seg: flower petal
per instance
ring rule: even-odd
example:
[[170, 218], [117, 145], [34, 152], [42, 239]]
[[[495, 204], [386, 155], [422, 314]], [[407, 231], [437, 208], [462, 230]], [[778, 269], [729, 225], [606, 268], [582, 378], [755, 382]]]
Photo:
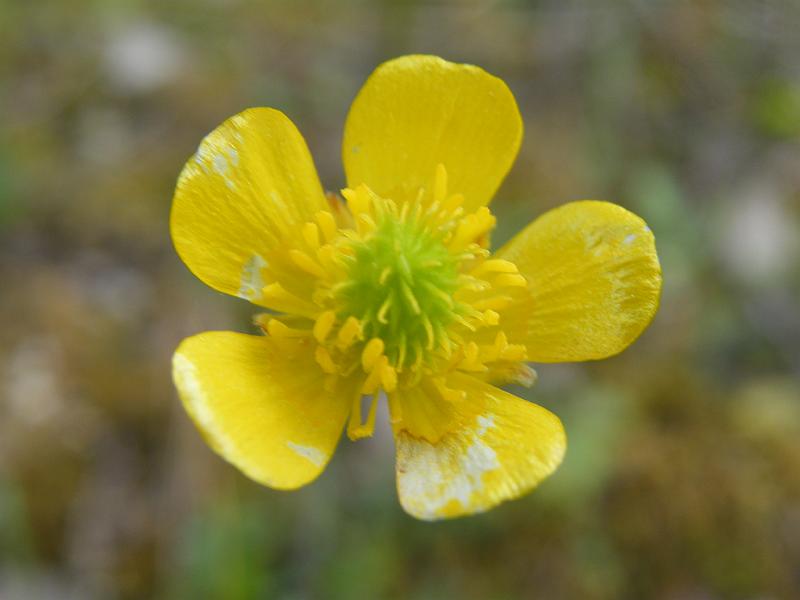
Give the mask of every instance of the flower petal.
[[259, 303], [263, 287], [271, 281], [265, 281], [263, 271], [271, 251], [280, 248], [286, 239], [295, 238], [303, 224], [313, 220], [315, 214], [328, 208], [312, 159], [303, 138], [292, 122], [281, 112], [268, 108], [251, 108], [227, 120], [205, 138], [194, 155], [186, 164], [177, 183], [171, 215], [171, 232], [175, 247], [182, 260], [197, 277], [215, 289]]
[[558, 417], [543, 408], [468, 376], [456, 374], [451, 377], [449, 384], [466, 392], [466, 399], [453, 405], [453, 409], [458, 415], [458, 428], [443, 436], [434, 444], [403, 429], [395, 432], [397, 451], [397, 486], [401, 504], [408, 513], [420, 519], [431, 520], [455, 517], [484, 511], [504, 501], [518, 497], [532, 489], [555, 470], [562, 460], [566, 447], [565, 433]]
[[332, 455], [347, 418], [351, 398], [346, 394], [326, 391], [322, 372], [314, 366], [308, 347], [298, 343], [284, 344], [270, 338], [229, 332], [206, 332], [183, 340], [173, 358], [173, 377], [186, 410], [213, 449], [255, 481], [274, 488], [291, 489], [307, 484], [320, 474]]
[[518, 341], [526, 345], [529, 360], [536, 362], [559, 362], [601, 359], [621, 352], [638, 337], [651, 321], [658, 307], [662, 279], [653, 234], [641, 218], [617, 205], [598, 201], [580, 201], [564, 205], [542, 215], [497, 252], [497, 257], [514, 262], [528, 281], [529, 298], [505, 315], [504, 330], [517, 333]]
[[353, 103], [345, 125], [343, 157], [349, 188], [364, 183], [381, 196], [402, 200], [414, 196], [421, 186], [432, 191], [437, 164], [444, 164], [448, 177], [448, 189], [453, 193], [464, 193], [466, 210], [473, 210], [488, 203], [510, 168], [517, 154], [522, 136], [522, 122], [514, 97], [504, 82], [475, 66], [452, 63], [434, 56], [412, 55], [391, 60], [379, 66], [369, 78]]

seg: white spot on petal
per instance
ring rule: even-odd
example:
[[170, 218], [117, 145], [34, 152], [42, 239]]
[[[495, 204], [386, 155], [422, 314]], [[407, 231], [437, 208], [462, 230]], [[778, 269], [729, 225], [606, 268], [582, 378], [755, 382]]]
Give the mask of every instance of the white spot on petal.
[[400, 495], [410, 513], [424, 519], [435, 519], [441, 517], [442, 510], [452, 501], [456, 501], [466, 508], [470, 507], [473, 494], [483, 488], [483, 475], [499, 468], [500, 464], [495, 451], [481, 439], [488, 429], [495, 427], [494, 415], [488, 414], [477, 417], [477, 428], [472, 432], [468, 431], [461, 434], [469, 439], [466, 447], [455, 440], [444, 439], [435, 445], [423, 440], [410, 437], [401, 438], [406, 450], [403, 463], [398, 470], [398, 484]]
[[238, 163], [238, 154], [236, 154], [234, 149], [234, 154], [231, 155], [231, 161], [229, 162], [229, 157], [222, 153], [217, 153], [213, 155], [212, 160], [213, 170], [222, 177], [226, 185], [229, 189], [234, 190], [236, 186], [230, 175], [230, 170], [233, 163], [233, 158], [235, 157]]
[[287, 441], [286, 445], [297, 454], [302, 457], [305, 458], [318, 467], [322, 467], [328, 458], [326, 454], [317, 448], [294, 443], [291, 441]]
[[252, 302], [260, 299], [262, 295], [262, 290], [265, 285], [262, 275], [262, 269], [267, 266], [266, 260], [258, 254], [255, 254], [246, 262], [242, 270], [240, 285], [237, 296], [241, 298]]
[[487, 429], [495, 427], [494, 420], [494, 415], [489, 414], [487, 415], [482, 415], [478, 416], [477, 420], [479, 427], [476, 433], [479, 436], [483, 436]]
[[215, 171], [219, 174], [224, 176], [228, 169], [228, 164], [227, 160], [224, 156], [220, 154], [213, 155], [213, 166]]

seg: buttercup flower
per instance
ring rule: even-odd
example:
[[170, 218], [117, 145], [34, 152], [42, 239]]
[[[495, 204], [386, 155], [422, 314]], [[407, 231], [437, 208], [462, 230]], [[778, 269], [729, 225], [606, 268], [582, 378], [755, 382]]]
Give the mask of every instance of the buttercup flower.
[[479, 512], [529, 491], [557, 468], [567, 447], [562, 423], [553, 413], [495, 387], [507, 383], [533, 385], [536, 375], [526, 362], [585, 361], [616, 355], [636, 339], [651, 320], [657, 308], [662, 278], [651, 231], [639, 217], [616, 205], [597, 201], [572, 202], [542, 215], [492, 255], [488, 238], [496, 222], [487, 205], [515, 159], [522, 137], [522, 123], [513, 95], [501, 80], [474, 66], [454, 64], [432, 56], [405, 56], [378, 66], [354, 101], [345, 125], [343, 157], [348, 189], [326, 197], [301, 134], [284, 114], [271, 108], [251, 108], [231, 118], [206, 137], [179, 177], [171, 217], [171, 232], [178, 254], [195, 275], [216, 290], [242, 298], [268, 310], [254, 318], [263, 335], [208, 331], [182, 341], [174, 356], [174, 379], [186, 409], [213, 449], [255, 481], [277, 489], [294, 489], [316, 479], [330, 459], [344, 427], [352, 440], [373, 434], [377, 401], [387, 398], [395, 440], [397, 485], [401, 506], [416, 518], [437, 519]]

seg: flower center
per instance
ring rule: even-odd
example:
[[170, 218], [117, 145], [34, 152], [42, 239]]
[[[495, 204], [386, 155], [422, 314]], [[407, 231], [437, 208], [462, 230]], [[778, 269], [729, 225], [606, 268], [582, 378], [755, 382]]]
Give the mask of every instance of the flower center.
[[[525, 365], [526, 347], [509, 339], [506, 329], [526, 293], [527, 281], [511, 261], [490, 257], [485, 239], [496, 221], [486, 206], [466, 213], [462, 194], [448, 192], [446, 170], [439, 164], [431, 191], [421, 189], [416, 198], [399, 203], [377, 195], [365, 185], [341, 191], [347, 203], [337, 222], [332, 212], [322, 211], [302, 227], [301, 236], [284, 252], [268, 257], [259, 274], [272, 282], [261, 289], [260, 303], [278, 313], [257, 315], [256, 323], [279, 343], [298, 344], [313, 351], [314, 359], [327, 377], [327, 386], [352, 386], [353, 404], [347, 430], [352, 440], [372, 434], [379, 391], [387, 393], [393, 418], [403, 420], [428, 439], [436, 441], [442, 432], [431, 428], [430, 411], [445, 403], [462, 401], [465, 393], [448, 387], [448, 374], [456, 370], [494, 381], [512, 381], [529, 385], [533, 382], [533, 371]], [[440, 399], [431, 405], [413, 401], [413, 388], [425, 388], [425, 397]], [[362, 420], [361, 395], [373, 396], [368, 415]]]
[[349, 285], [338, 294], [342, 308], [340, 314], [342, 319], [352, 316], [361, 321], [363, 334], [367, 340], [377, 338], [383, 341], [384, 351], [391, 365], [401, 370], [405, 366], [425, 363], [430, 353], [447, 341], [446, 327], [454, 320], [457, 309], [452, 297], [458, 286], [458, 264], [444, 244], [438, 231], [426, 228], [418, 213], [396, 213], [385, 208], [376, 215], [378, 221], [374, 230], [363, 239], [352, 242], [352, 256], [348, 269]]

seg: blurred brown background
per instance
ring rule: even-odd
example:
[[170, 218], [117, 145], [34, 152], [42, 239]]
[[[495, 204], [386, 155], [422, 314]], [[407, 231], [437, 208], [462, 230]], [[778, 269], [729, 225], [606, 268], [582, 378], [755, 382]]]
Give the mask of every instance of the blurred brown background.
[[[174, 0], [0, 1], [0, 598], [461, 599], [563, 598], [774, 599], [800, 598], [800, 5], [794, 0], [463, 2]], [[506, 80], [518, 99], [527, 130], [520, 157], [493, 205], [499, 220], [496, 245], [547, 208], [580, 198], [612, 199], [643, 216], [655, 232], [665, 277], [661, 311], [645, 335], [621, 356], [595, 364], [540, 366], [540, 384], [523, 394], [562, 416], [571, 442], [565, 464], [536, 493], [481, 516], [433, 525], [405, 517], [395, 498], [391, 435], [384, 426], [372, 440], [343, 444], [319, 481], [291, 495], [256, 486], [211, 453], [181, 410], [170, 380], [170, 355], [182, 337], [211, 328], [250, 331], [251, 306], [208, 289], [187, 272], [170, 246], [168, 216], [175, 177], [204, 135], [225, 118], [249, 106], [266, 105], [286, 111], [306, 136], [327, 189], [344, 186], [338, 150], [347, 107], [367, 75], [383, 60], [412, 51], [478, 64]]]

